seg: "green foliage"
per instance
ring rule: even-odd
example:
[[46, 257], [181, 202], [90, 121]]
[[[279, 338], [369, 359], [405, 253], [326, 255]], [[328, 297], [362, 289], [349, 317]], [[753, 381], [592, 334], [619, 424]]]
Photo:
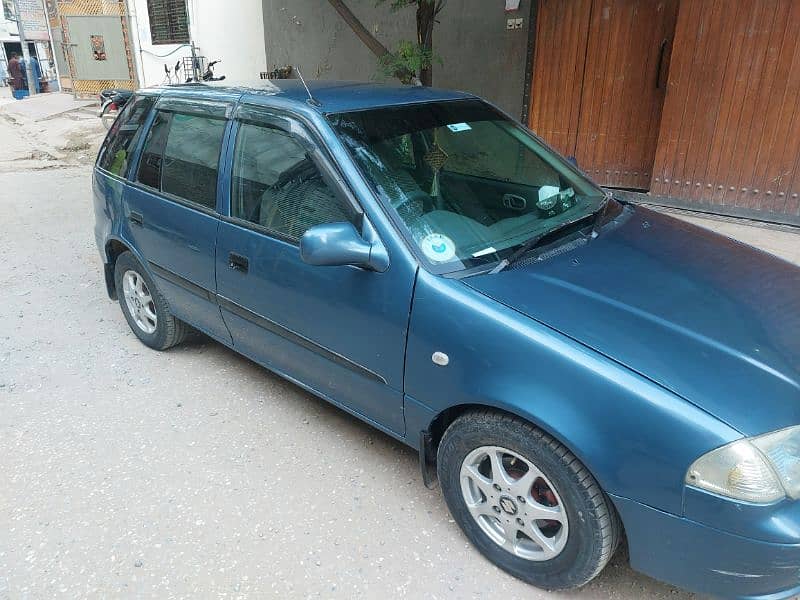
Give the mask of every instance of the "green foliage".
[[446, 0], [376, 0], [376, 7], [388, 3], [391, 12], [396, 13], [408, 7], [415, 7], [417, 15], [417, 43], [405, 40], [400, 41], [396, 50], [379, 58], [379, 70], [383, 75], [397, 77], [404, 83], [412, 83], [426, 85], [431, 85], [433, 61], [442, 64], [441, 58], [433, 54], [431, 47], [432, 33], [436, 17], [445, 5]]
[[[411, 83], [411, 76], [420, 73], [420, 71], [431, 66], [434, 61], [441, 63], [441, 58], [437, 56], [429, 49], [427, 49], [420, 45], [407, 40], [402, 40], [395, 51], [385, 55], [379, 61], [380, 71], [385, 75], [390, 77], [395, 76], [399, 73], [405, 73], [409, 74], [408, 80], [403, 80], [404, 83]], [[394, 0], [397, 1], [409, 1], [407, 0]]]

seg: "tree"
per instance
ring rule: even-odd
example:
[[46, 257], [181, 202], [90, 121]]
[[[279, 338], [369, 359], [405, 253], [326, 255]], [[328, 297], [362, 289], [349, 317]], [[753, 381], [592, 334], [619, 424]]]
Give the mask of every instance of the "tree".
[[412, 6], [416, 7], [416, 16], [417, 38], [416, 42], [404, 40], [399, 43], [396, 52], [391, 52], [373, 35], [368, 30], [352, 12], [343, 0], [329, 0], [329, 2], [359, 38], [377, 57], [383, 71], [388, 74], [396, 77], [405, 83], [413, 83], [428, 86], [432, 85], [432, 68], [435, 57], [433, 53], [433, 31], [437, 16], [444, 7], [446, 0], [377, 0], [378, 4], [389, 2], [393, 13]]

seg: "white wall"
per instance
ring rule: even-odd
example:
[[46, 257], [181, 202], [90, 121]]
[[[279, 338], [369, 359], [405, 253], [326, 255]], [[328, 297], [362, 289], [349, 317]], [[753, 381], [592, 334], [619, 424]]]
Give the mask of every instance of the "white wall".
[[16, 21], [6, 19], [2, 6], [0, 6], [0, 41], [10, 41], [19, 42], [19, 33]]
[[[190, 23], [190, 35], [200, 53], [210, 61], [219, 59], [223, 61], [215, 66], [215, 75], [224, 75], [233, 82], [252, 82], [258, 80], [259, 72], [267, 70], [266, 66], [262, 0], [187, 0]], [[159, 85], [165, 80], [164, 64], [172, 68], [180, 58], [191, 55], [189, 47], [177, 45], [153, 45], [151, 41], [146, 0], [129, 0], [129, 4], [137, 64], [137, 73], [141, 87]]]

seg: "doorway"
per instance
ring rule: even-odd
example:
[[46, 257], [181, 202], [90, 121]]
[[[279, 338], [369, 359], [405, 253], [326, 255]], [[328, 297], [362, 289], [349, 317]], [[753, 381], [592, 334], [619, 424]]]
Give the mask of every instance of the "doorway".
[[564, 155], [574, 157], [581, 169], [602, 185], [635, 190], [649, 190], [652, 176], [679, 0], [539, 0], [538, 8], [529, 118], [529, 126]]
[[[16, 53], [21, 59], [23, 55], [21, 43], [17, 42], [3, 42], [4, 49], [6, 57], [10, 57], [10, 53]], [[27, 43], [29, 55], [39, 58], [35, 43], [31, 42]]]

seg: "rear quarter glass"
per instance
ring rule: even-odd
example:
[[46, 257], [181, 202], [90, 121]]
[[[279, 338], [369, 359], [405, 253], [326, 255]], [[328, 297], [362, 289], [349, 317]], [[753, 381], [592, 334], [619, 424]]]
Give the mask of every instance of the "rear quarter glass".
[[131, 155], [138, 139], [141, 134], [142, 126], [157, 98], [150, 96], [134, 96], [112, 126], [98, 154], [97, 167], [118, 176], [125, 177], [130, 163]]

